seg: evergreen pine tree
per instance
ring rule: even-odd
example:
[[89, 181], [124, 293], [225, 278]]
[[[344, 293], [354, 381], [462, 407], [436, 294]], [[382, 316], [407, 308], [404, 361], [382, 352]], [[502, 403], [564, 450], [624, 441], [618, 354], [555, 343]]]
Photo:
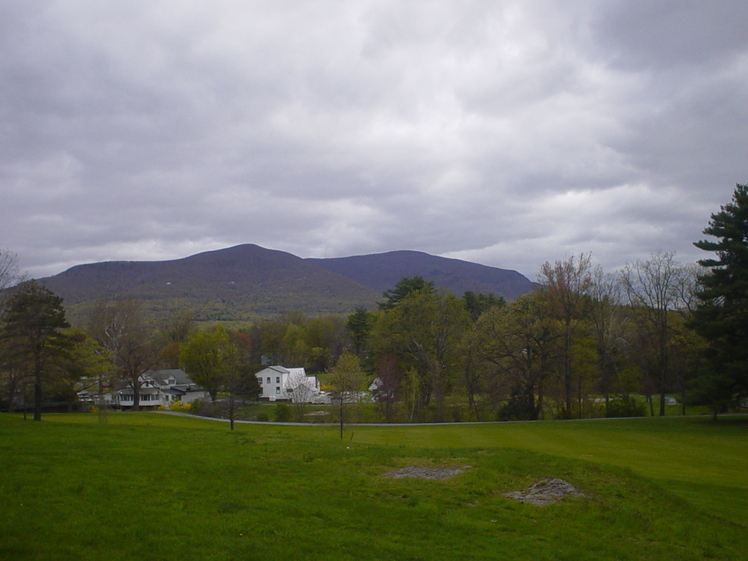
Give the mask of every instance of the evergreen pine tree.
[[35, 281], [28, 281], [9, 299], [4, 313], [0, 338], [9, 361], [28, 371], [34, 383], [34, 420], [41, 420], [43, 389], [59, 362], [64, 359], [69, 348], [69, 340], [63, 331], [70, 326], [66, 320], [61, 298]]
[[732, 202], [721, 207], [720, 212], [712, 214], [708, 226], [702, 233], [715, 237], [717, 241], [700, 240], [694, 244], [697, 248], [716, 253], [716, 258], [699, 260], [699, 264], [706, 268], [707, 272], [699, 277], [703, 288], [697, 293], [700, 302], [694, 314], [692, 325], [709, 343], [708, 356], [712, 370], [699, 381], [697, 388], [701, 401], [708, 403], [715, 413], [723, 411], [748, 395], [748, 185], [738, 184], [732, 198]]

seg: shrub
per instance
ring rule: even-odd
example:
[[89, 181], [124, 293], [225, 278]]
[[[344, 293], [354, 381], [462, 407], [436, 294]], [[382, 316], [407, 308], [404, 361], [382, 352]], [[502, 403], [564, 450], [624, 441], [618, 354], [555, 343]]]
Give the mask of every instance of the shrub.
[[256, 421], [265, 422], [267, 422], [269, 419], [268, 414], [263, 412], [256, 415]]
[[278, 422], [288, 422], [292, 419], [293, 412], [292, 408], [287, 404], [283, 402], [277, 402], [275, 409], [275, 420]]
[[450, 410], [451, 422], [463, 422], [464, 418], [464, 412], [462, 408], [458, 405], [456, 406], [452, 406]]
[[646, 407], [645, 403], [636, 400], [630, 397], [622, 397], [624, 398], [613, 399], [608, 402], [608, 406], [605, 415], [607, 417], [641, 417], [646, 416]]
[[199, 399], [198, 399], [191, 402], [192, 409], [197, 412], [201, 412], [200, 411], [204, 402], [203, 400]]

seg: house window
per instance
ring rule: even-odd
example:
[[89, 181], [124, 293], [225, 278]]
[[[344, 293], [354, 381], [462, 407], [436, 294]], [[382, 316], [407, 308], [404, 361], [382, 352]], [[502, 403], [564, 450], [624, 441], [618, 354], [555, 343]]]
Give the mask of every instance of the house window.
[[280, 387], [276, 387], [276, 395], [279, 395], [280, 393]]
[[271, 383], [271, 379], [272, 378], [268, 377], [267, 376], [266, 383], [270, 384]]
[[279, 384], [280, 382], [280, 377], [276, 377], [276, 384]]

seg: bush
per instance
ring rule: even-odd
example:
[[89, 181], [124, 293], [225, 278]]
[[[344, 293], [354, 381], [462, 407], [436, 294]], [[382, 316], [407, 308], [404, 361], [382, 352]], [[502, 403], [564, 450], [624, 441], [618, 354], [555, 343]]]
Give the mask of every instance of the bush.
[[450, 407], [450, 411], [451, 421], [454, 422], [464, 422], [464, 412], [462, 407], [458, 405]]
[[200, 416], [216, 418], [220, 418], [224, 416], [224, 408], [221, 403], [201, 400], [196, 400], [190, 403], [190, 411], [194, 414]]
[[199, 414], [200, 414], [201, 409], [204, 402], [202, 399], [198, 399], [191, 402], [192, 408], [195, 411]]
[[624, 398], [613, 399], [609, 401], [605, 416], [610, 418], [613, 417], [642, 417], [646, 416], [646, 404], [638, 401], [630, 397], [622, 397]]
[[256, 415], [256, 421], [264, 422], [268, 422], [269, 420], [268, 414], [263, 412]]
[[275, 409], [275, 420], [278, 422], [288, 422], [292, 419], [293, 411], [291, 407], [287, 404], [283, 402], [277, 402]]

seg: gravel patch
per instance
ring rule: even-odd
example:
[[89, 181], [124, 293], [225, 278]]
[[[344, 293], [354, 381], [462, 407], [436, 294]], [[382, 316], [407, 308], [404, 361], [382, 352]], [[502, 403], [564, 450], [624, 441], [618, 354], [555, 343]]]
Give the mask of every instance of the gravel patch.
[[426, 468], [414, 466], [410, 466], [387, 473], [383, 477], [394, 478], [417, 478], [435, 480], [442, 480], [456, 475], [466, 470], [471, 468], [471, 466], [462, 466], [450, 468]]
[[568, 496], [585, 496], [569, 483], [561, 479], [543, 479], [533, 484], [525, 491], [517, 491], [503, 494], [509, 498], [521, 502], [529, 503], [537, 506], [541, 506], [554, 503]]

